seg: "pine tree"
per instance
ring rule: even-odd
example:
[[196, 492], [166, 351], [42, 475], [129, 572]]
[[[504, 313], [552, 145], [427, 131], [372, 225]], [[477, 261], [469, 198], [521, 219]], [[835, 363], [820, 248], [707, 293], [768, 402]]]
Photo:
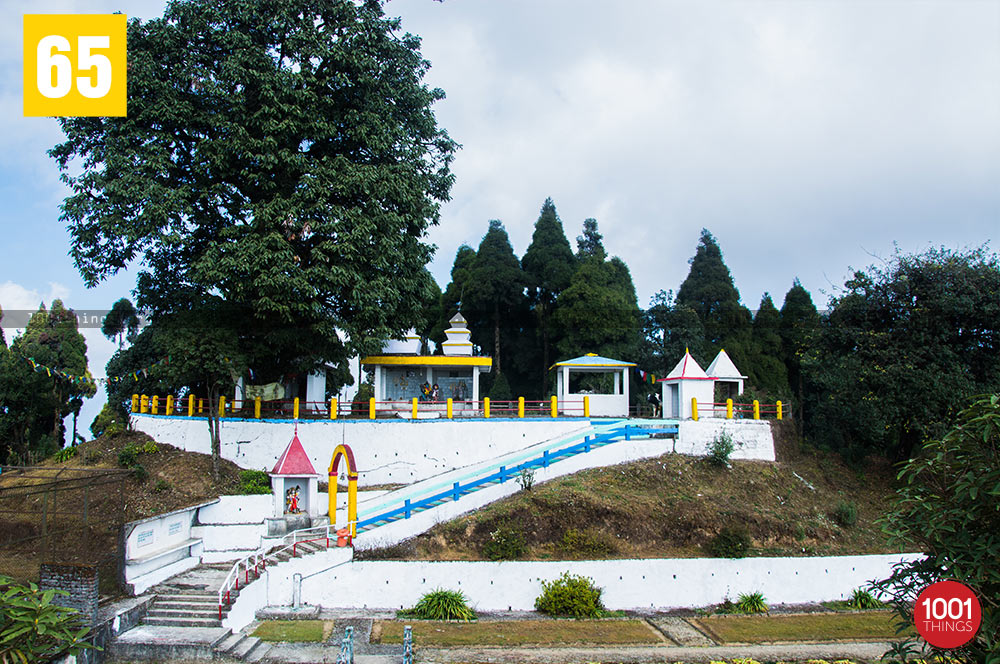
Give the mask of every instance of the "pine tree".
[[676, 304], [673, 292], [660, 290], [651, 299], [649, 309], [644, 313], [645, 327], [645, 339], [642, 365], [649, 371], [661, 377], [667, 375], [687, 350], [700, 362], [704, 363], [706, 359], [703, 347], [705, 335], [703, 326], [697, 314], [692, 308]]
[[583, 235], [576, 237], [577, 245], [577, 257], [581, 260], [588, 257], [592, 257], [602, 261], [606, 258], [607, 254], [602, 242], [603, 237], [598, 231], [598, 224], [595, 218], [587, 218], [583, 224]]
[[[469, 272], [465, 290], [465, 297], [467, 304], [475, 342], [484, 348], [492, 346], [494, 371], [502, 374], [501, 326], [517, 313], [519, 308], [526, 308], [525, 283], [524, 274], [512, 248], [506, 231], [499, 220], [491, 220], [489, 229], [480, 244]], [[475, 339], [479, 321], [489, 321], [492, 336], [491, 343], [479, 335], [479, 340]]]
[[769, 294], [765, 293], [753, 321], [752, 332], [752, 346], [753, 358], [751, 366], [753, 373], [750, 377], [755, 386], [765, 391], [769, 399], [780, 398], [786, 394], [788, 389], [787, 371], [783, 359], [780, 331], [781, 317]]
[[796, 278], [786, 295], [780, 313], [781, 317], [779, 331], [782, 342], [782, 359], [785, 365], [789, 384], [795, 398], [792, 408], [797, 414], [799, 422], [804, 422], [804, 398], [806, 390], [802, 369], [802, 360], [819, 331], [820, 317], [809, 293]]
[[677, 293], [677, 305], [693, 308], [705, 328], [705, 352], [713, 355], [724, 348], [735, 364], [748, 374], [753, 370], [752, 333], [752, 316], [749, 310], [740, 303], [740, 297], [728, 268], [723, 261], [721, 250], [716, 240], [707, 229], [703, 229], [695, 255], [690, 261], [691, 268], [688, 275]]
[[[532, 240], [522, 259], [522, 264], [527, 280], [530, 298], [538, 328], [538, 336], [541, 353], [540, 363], [541, 375], [540, 395], [546, 391], [548, 382], [548, 372], [553, 344], [551, 320], [560, 295], [569, 285], [576, 267], [577, 263], [551, 197], [547, 198], [543, 205], [533, 233]], [[518, 354], [525, 352], [519, 347]]]

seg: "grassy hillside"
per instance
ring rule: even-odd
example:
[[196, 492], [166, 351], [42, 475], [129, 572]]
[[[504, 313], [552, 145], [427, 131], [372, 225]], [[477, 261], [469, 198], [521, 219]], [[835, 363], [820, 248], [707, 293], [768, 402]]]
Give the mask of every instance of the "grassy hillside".
[[[239, 467], [223, 459], [220, 480], [214, 481], [211, 476], [211, 459], [206, 455], [181, 451], [169, 445], [154, 442], [144, 433], [131, 432], [84, 443], [77, 446], [75, 455], [61, 462], [51, 458], [38, 466], [50, 472], [34, 472], [26, 476], [6, 468], [0, 476], [0, 574], [8, 574], [20, 580], [37, 580], [38, 564], [42, 561], [97, 564], [101, 567], [102, 591], [113, 594], [117, 566], [114, 555], [121, 524], [207, 501], [222, 495], [237, 493]], [[122, 482], [101, 479], [88, 486], [87, 471], [120, 468], [120, 455], [127, 447], [136, 451], [132, 464], [143, 468], [125, 475]], [[86, 525], [84, 519], [82, 503], [86, 503]]]
[[[887, 462], [872, 461], [862, 474], [846, 467], [836, 456], [819, 453], [797, 454], [797, 445], [785, 438], [779, 439], [779, 462], [734, 461], [730, 469], [713, 466], [704, 459], [672, 454], [649, 460], [586, 471], [538, 485], [458, 519], [441, 524], [414, 540], [383, 550], [366, 553], [364, 557], [445, 560], [472, 560], [489, 558], [491, 545], [523, 538], [524, 549], [516, 558], [530, 560], [653, 557], [693, 557], [710, 555], [712, 541], [723, 528], [745, 529], [750, 539], [750, 555], [835, 555], [892, 552], [875, 521], [887, 510], [893, 493], [894, 475]], [[851, 503], [856, 509], [856, 523], [850, 524], [837, 512], [839, 503]]]

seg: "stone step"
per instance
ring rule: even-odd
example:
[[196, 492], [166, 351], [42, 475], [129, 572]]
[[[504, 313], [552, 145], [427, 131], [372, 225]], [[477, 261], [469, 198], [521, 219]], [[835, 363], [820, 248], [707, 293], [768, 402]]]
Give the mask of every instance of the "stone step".
[[204, 608], [195, 610], [189, 609], [184, 609], [162, 608], [155, 606], [147, 611], [147, 617], [188, 618], [186, 617], [197, 618], [203, 618], [218, 619], [218, 606]]
[[212, 607], [218, 605], [218, 596], [206, 597], [202, 597], [191, 599], [181, 596], [161, 595], [156, 598], [154, 602], [156, 606], [176, 605], [180, 607], [190, 607], [195, 608]]
[[246, 636], [227, 654], [236, 659], [243, 660], [250, 656], [253, 651], [258, 648], [262, 642], [258, 637]]
[[215, 652], [222, 654], [227, 654], [239, 643], [243, 640], [244, 636], [242, 633], [230, 633], [223, 641], [215, 646]]
[[148, 625], [168, 626], [179, 627], [221, 627], [221, 621], [216, 616], [212, 618], [190, 617], [183, 618], [173, 617], [165, 617], [151, 616], [147, 614], [143, 622]]
[[272, 648], [272, 644], [261, 641], [244, 659], [244, 661], [253, 663], [254, 662], [258, 662], [264, 660], [268, 655]]

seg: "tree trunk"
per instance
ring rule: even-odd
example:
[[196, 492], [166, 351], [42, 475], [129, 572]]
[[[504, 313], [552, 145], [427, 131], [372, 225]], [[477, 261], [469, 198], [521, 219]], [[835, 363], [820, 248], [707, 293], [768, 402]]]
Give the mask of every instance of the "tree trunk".
[[217, 411], [219, 396], [219, 392], [217, 387], [211, 386], [209, 390], [207, 413], [207, 419], [210, 436], [210, 444], [212, 463], [212, 478], [216, 481], [220, 480], [221, 470], [220, 466], [221, 450], [220, 425]]
[[543, 361], [541, 369], [542, 373], [542, 378], [540, 395], [544, 397], [546, 392], [547, 384], [547, 379], [549, 364], [549, 335], [547, 325], [547, 315], [544, 302], [540, 302], [539, 319], [542, 335], [543, 357]]
[[501, 373], [501, 366], [500, 357], [501, 359], [500, 347], [499, 304], [495, 302], [494, 309], [494, 361], [497, 373], [497, 374]]

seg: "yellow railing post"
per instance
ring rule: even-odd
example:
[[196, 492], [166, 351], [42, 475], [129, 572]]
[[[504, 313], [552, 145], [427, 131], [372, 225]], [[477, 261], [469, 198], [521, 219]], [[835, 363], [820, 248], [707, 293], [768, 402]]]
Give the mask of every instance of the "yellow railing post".
[[260, 396], [256, 396], [254, 406], [254, 415], [255, 419], [261, 419], [261, 411], [262, 399]]
[[193, 417], [194, 413], [194, 406], [195, 398], [193, 394], [189, 394], [188, 401], [188, 406], [187, 413], [188, 417]]
[[518, 397], [518, 418], [524, 418], [525, 410], [525, 405], [523, 397]]
[[140, 413], [148, 413], [149, 409], [149, 399], [148, 395], [143, 394], [140, 398]]
[[758, 400], [753, 400], [753, 419], [758, 420], [760, 419], [760, 408]]
[[219, 401], [219, 412], [218, 414], [220, 419], [225, 417], [226, 401], [226, 397], [222, 394]]
[[339, 404], [337, 398], [333, 397], [330, 402], [330, 420], [336, 420], [338, 415]]
[[151, 413], [155, 415], [158, 414], [159, 397], [154, 395], [152, 398], [150, 408], [151, 406]]
[[694, 421], [698, 421], [698, 408], [697, 399], [693, 396], [691, 400], [692, 406], [692, 418]]
[[133, 394], [131, 404], [131, 412], [134, 413], [139, 412], [139, 394]]
[[453, 419], [453, 399], [449, 397], [446, 401], [446, 414], [448, 419]]
[[297, 397], [295, 397], [293, 403], [293, 419], [299, 419], [300, 403], [300, 399]]
[[418, 416], [418, 398], [413, 396], [411, 404], [411, 419], [417, 420]]
[[730, 398], [726, 400], [726, 419], [733, 419], [733, 400]]
[[198, 413], [200, 414], [204, 412], [204, 408], [205, 404], [204, 403], [205, 399], [199, 399], [198, 402]]
[[590, 407], [589, 396], [584, 396], [583, 403], [583, 407], [584, 417], [589, 418], [590, 416]]
[[174, 399], [173, 395], [168, 395], [166, 405], [166, 415], [173, 415], [174, 407]]
[[550, 409], [552, 418], [558, 418], [558, 405], [556, 396], [551, 396], [550, 401]]
[[776, 416], [777, 420], [783, 420], [783, 406], [782, 401], [778, 400], [776, 403]]
[[374, 420], [376, 419], [376, 401], [374, 397], [370, 397], [369, 402], [369, 419]]
[[484, 409], [484, 418], [490, 418], [490, 400], [488, 396], [483, 399]]

